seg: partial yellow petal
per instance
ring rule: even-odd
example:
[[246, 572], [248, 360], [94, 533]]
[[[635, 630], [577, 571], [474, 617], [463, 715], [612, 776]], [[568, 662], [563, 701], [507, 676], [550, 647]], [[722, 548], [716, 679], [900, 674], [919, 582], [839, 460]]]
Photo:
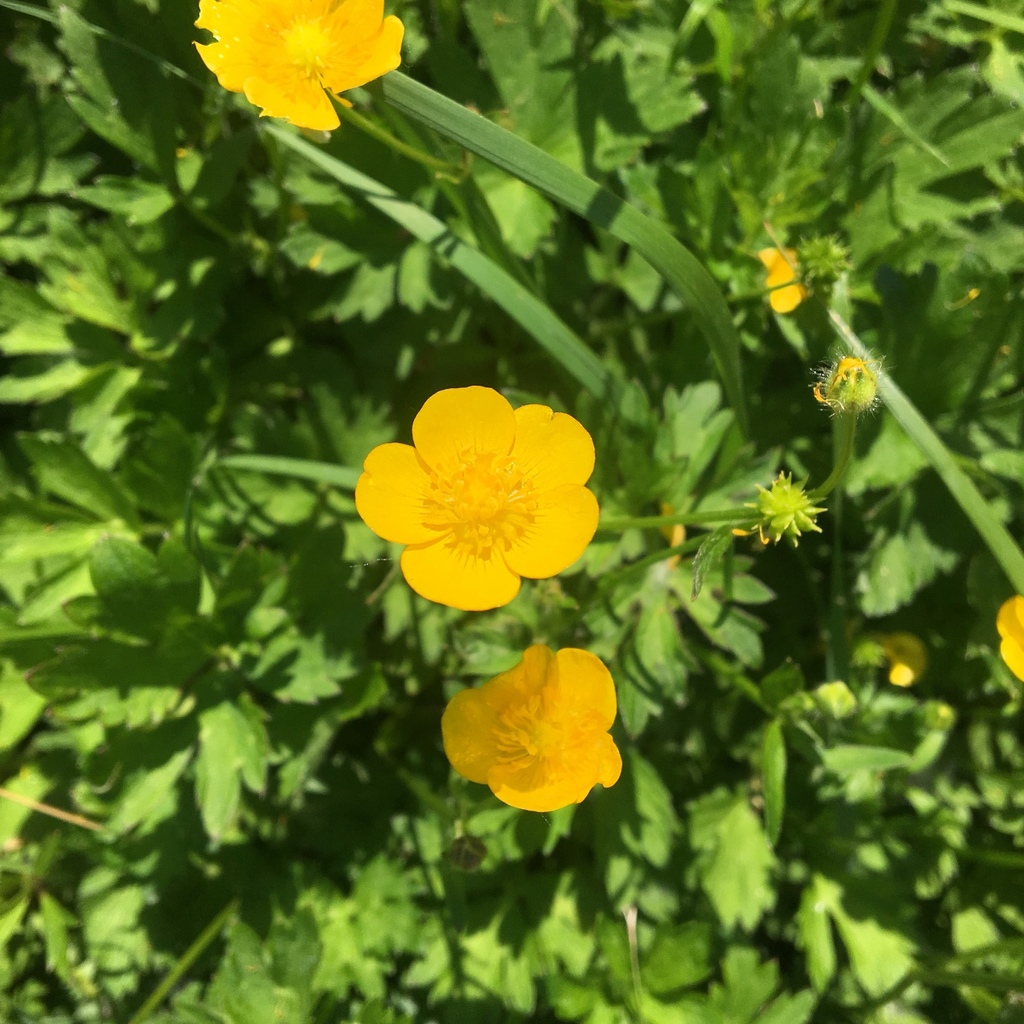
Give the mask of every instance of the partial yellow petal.
[[776, 313], [789, 313], [808, 297], [807, 289], [801, 284], [797, 283], [789, 287], [780, 287], [798, 279], [795, 271], [796, 261], [796, 254], [794, 250], [788, 249], [781, 251], [776, 248], [767, 248], [759, 251], [758, 256], [767, 271], [766, 287], [772, 290], [769, 295], [770, 306]]
[[1012, 639], [1005, 639], [1000, 646], [1000, 654], [1006, 664], [1017, 678], [1024, 682], [1024, 646]]
[[598, 750], [599, 761], [598, 780], [603, 787], [608, 788], [614, 785], [620, 778], [623, 765], [621, 754], [610, 734], [604, 732], [600, 738], [600, 744]]
[[510, 403], [494, 389], [473, 386], [441, 391], [428, 398], [413, 422], [412, 433], [416, 449], [430, 468], [437, 470], [459, 464], [477, 453], [509, 454], [515, 438], [515, 418]]
[[386, 540], [402, 544], [427, 543], [438, 539], [439, 533], [426, 525], [425, 495], [430, 481], [425, 467], [411, 446], [395, 443], [389, 443], [377, 447], [371, 451], [364, 462], [364, 471], [357, 482], [355, 493], [355, 501], [358, 514], [374, 533]]
[[558, 668], [558, 684], [561, 700], [579, 714], [588, 714], [587, 726], [605, 733], [613, 724], [617, 711], [617, 704], [614, 683], [610, 672], [601, 660], [589, 652], [581, 649], [566, 648], [557, 652], [555, 656]]
[[407, 583], [421, 596], [434, 602], [467, 611], [481, 611], [500, 607], [512, 600], [520, 590], [520, 578], [509, 569], [500, 555], [492, 549], [490, 558], [481, 558], [455, 546], [448, 536], [433, 543], [407, 547], [402, 553], [400, 565]]
[[495, 796], [503, 802], [518, 809], [541, 812], [548, 812], [583, 801], [593, 785], [583, 787], [577, 778], [562, 779], [532, 788], [521, 784], [518, 773], [504, 766], [497, 766], [491, 770], [487, 782]]
[[556, 656], [546, 645], [534, 644], [525, 651], [521, 660], [513, 667], [486, 682], [478, 691], [486, 702], [499, 714], [507, 712], [509, 708], [522, 704], [541, 691], [558, 677]]
[[324, 77], [325, 83], [333, 92], [340, 92], [346, 89], [353, 89], [395, 70], [401, 64], [401, 42], [407, 30], [393, 14], [385, 18], [377, 37], [368, 42], [360, 60], [349, 68], [329, 69]]
[[770, 293], [769, 299], [771, 307], [777, 313], [790, 313], [807, 298], [808, 293], [802, 283], [776, 289]]
[[567, 484], [585, 484], [593, 472], [595, 460], [595, 450], [591, 436], [577, 420], [565, 413], [555, 413], [548, 407], [540, 404], [523, 406], [515, 410], [516, 432], [512, 455], [516, 465], [537, 491], [545, 491]]
[[286, 87], [276, 82], [270, 82], [257, 78], [249, 78], [244, 82], [243, 91], [248, 101], [261, 108], [261, 116], [280, 117], [299, 127], [327, 131], [337, 128], [340, 123], [339, 117], [322, 87], [314, 81], [297, 78]]
[[998, 613], [996, 625], [1000, 637], [1014, 641], [1024, 647], [1024, 597], [1018, 596], [1013, 596], [1003, 603]]
[[448, 704], [442, 717], [441, 724], [444, 750], [453, 768], [462, 776], [473, 782], [486, 784], [489, 773], [495, 765], [498, 757], [497, 732], [499, 721], [498, 714], [483, 696], [488, 684], [482, 688], [478, 690], [467, 689], [456, 694]]
[[511, 570], [520, 575], [536, 579], [548, 578], [563, 571], [580, 557], [596, 532], [599, 516], [598, 503], [591, 491], [577, 484], [566, 484], [538, 495], [536, 508], [531, 514], [531, 521], [515, 539], [506, 553], [505, 558]]

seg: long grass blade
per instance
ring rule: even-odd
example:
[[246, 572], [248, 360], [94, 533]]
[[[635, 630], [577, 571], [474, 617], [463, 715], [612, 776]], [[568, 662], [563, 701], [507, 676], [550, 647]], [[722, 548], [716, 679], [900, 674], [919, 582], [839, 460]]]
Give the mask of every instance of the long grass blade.
[[386, 101], [411, 117], [503, 169], [633, 247], [680, 294], [703, 333], [742, 431], [749, 432], [740, 361], [740, 343], [727, 305], [715, 282], [694, 255], [657, 223], [597, 183], [491, 121], [395, 71], [382, 79], [381, 90]]
[[[879, 395], [896, 419], [934, 468], [954, 498], [976, 529], [1001, 567], [1017, 593], [1024, 594], [1024, 555], [973, 482], [957, 464], [951, 452], [917, 409], [886, 372], [878, 370]], [[849, 353], [866, 360], [872, 359], [871, 353], [838, 312], [829, 309], [829, 316], [833, 326]]]
[[295, 132], [273, 123], [264, 128], [282, 144], [297, 152], [426, 243], [502, 308], [587, 390], [603, 400], [613, 400], [619, 387], [603, 362], [553, 311], [489, 258], [454, 235], [443, 222], [417, 205], [403, 199], [388, 187], [353, 168], [299, 137]]

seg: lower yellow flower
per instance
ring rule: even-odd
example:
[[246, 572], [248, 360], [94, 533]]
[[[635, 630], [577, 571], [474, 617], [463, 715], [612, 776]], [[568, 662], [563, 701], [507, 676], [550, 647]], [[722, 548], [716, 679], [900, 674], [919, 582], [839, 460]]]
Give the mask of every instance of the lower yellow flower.
[[386, 540], [406, 545], [401, 557], [401, 571], [412, 589], [430, 601], [469, 611], [489, 610], [510, 602], [519, 591], [521, 577], [540, 579], [557, 575], [579, 558], [597, 530], [599, 503], [584, 485], [593, 471], [595, 456], [592, 438], [578, 420], [539, 404], [514, 409], [497, 391], [480, 386], [440, 391], [427, 400], [412, 424], [413, 446], [394, 443], [380, 445], [368, 454], [355, 491], [356, 510], [370, 529]]
[[1014, 595], [1001, 606], [997, 618], [997, 629], [1001, 638], [1000, 655], [1017, 678], [1024, 682], [1024, 597]]
[[441, 721], [445, 753], [455, 770], [470, 781], [486, 784], [501, 801], [519, 809], [546, 812], [582, 801], [597, 782], [608, 788], [616, 783], [623, 767], [620, 754], [609, 732], [617, 711], [614, 683], [608, 670], [596, 656], [579, 649], [562, 649], [556, 654], [542, 644], [528, 647], [518, 665], [477, 688], [460, 691], [448, 704]]
[[763, 249], [758, 252], [758, 257], [767, 271], [766, 287], [770, 289], [769, 298], [771, 308], [778, 313], [790, 313], [808, 297], [808, 292], [804, 285], [798, 282], [795, 268], [797, 264], [795, 251], [790, 249], [781, 250], [773, 247]]
[[923, 642], [916, 635], [906, 632], [897, 632], [878, 636], [878, 641], [889, 665], [888, 679], [891, 684], [905, 688], [912, 685], [921, 678], [927, 667], [927, 650]]
[[261, 116], [282, 117], [299, 126], [317, 130], [334, 130], [340, 122], [326, 92], [336, 94], [362, 85], [398, 67], [404, 26], [396, 16], [383, 17], [383, 0], [200, 0], [200, 13], [196, 25], [213, 33], [216, 42], [204, 45], [196, 44], [200, 56], [226, 90], [244, 93], [248, 100], [261, 108]]

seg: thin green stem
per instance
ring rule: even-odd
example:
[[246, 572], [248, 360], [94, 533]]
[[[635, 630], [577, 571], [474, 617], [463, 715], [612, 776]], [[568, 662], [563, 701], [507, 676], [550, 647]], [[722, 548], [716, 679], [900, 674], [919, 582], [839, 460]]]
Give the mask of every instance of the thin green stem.
[[677, 525], [699, 525], [711, 523], [736, 523], [756, 521], [757, 515], [749, 508], [742, 506], [737, 508], [689, 512], [662, 516], [613, 518], [600, 522], [598, 528], [599, 532], [622, 532], [629, 529], [657, 529]]
[[[970, 521], [1003, 570], [1010, 583], [1018, 594], [1024, 594], [1024, 554], [971, 479], [957, 463], [952, 453], [917, 409], [884, 370], [878, 370], [878, 395], [897, 421], [934, 468], [953, 497]], [[833, 309], [828, 309], [828, 317], [848, 353], [869, 361], [872, 354], [844, 319]]]
[[129, 1022], [129, 1024], [142, 1024], [158, 1007], [184, 974], [216, 938], [226, 923], [237, 911], [239, 901], [233, 900], [214, 918], [192, 944]]
[[335, 102], [335, 107], [341, 119], [349, 123], [395, 152], [427, 167], [439, 174], [458, 180], [465, 174], [464, 168], [433, 156], [403, 141], [365, 116], [339, 102]]
[[852, 412], [840, 413], [837, 425], [836, 458], [832, 471], [823, 483], [808, 494], [808, 499], [813, 503], [827, 496], [843, 479], [853, 454], [855, 445], [856, 425], [857, 414]]
[[846, 99], [851, 105], [858, 99], [873, 70], [890, 31], [896, 10], [898, 0], [883, 0], [879, 7], [872, 33], [857, 76]]

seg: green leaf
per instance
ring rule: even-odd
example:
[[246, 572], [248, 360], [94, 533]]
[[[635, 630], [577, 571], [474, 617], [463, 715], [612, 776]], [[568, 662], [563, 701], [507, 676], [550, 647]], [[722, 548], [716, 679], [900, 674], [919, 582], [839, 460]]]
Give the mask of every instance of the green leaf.
[[150, 818], [161, 810], [191, 759], [192, 751], [190, 747], [171, 755], [166, 762], [156, 768], [140, 768], [129, 777], [123, 793], [107, 826], [116, 833], [121, 833], [148, 822]]
[[765, 826], [767, 836], [772, 848], [777, 845], [781, 830], [785, 807], [785, 782], [787, 763], [787, 757], [784, 734], [781, 722], [776, 719], [769, 723], [765, 731], [762, 753], [762, 770]]
[[76, 919], [66, 910], [47, 892], [42, 892], [39, 899], [46, 952], [46, 961], [48, 969], [56, 972], [59, 977], [66, 979], [69, 973], [68, 950], [68, 925], [74, 924]]
[[717, 286], [698, 260], [663, 228], [595, 182], [574, 171], [555, 158], [477, 114], [401, 74], [392, 72], [381, 81], [385, 100], [413, 118], [505, 170], [630, 245], [646, 259], [682, 297], [705, 338], [742, 431], [746, 434], [748, 427], [740, 360], [740, 343], [728, 308]]
[[692, 922], [659, 928], [642, 964], [641, 975], [644, 988], [656, 995], [661, 995], [700, 983], [710, 975], [711, 927], [704, 923]]
[[[196, 796], [206, 831], [215, 842], [220, 841], [234, 826], [240, 808], [243, 765], [246, 761], [247, 745], [251, 736], [249, 720], [229, 701], [224, 701], [200, 714], [200, 745], [196, 768]], [[250, 763], [249, 771], [255, 771]]]
[[720, 787], [713, 793], [699, 799], [690, 806], [690, 836], [692, 845], [699, 851], [698, 868], [702, 885], [724, 927], [730, 930], [738, 925], [745, 931], [753, 931], [766, 910], [774, 906], [775, 896], [771, 882], [775, 861], [764, 832], [744, 793], [733, 794]]
[[824, 751], [822, 755], [823, 761], [827, 769], [841, 776], [848, 776], [860, 771], [884, 771], [907, 766], [911, 760], [911, 755], [903, 751], [885, 747], [841, 744]]
[[19, 434], [18, 443], [32, 464], [32, 471], [42, 489], [73, 504], [102, 519], [120, 519], [131, 525], [137, 524], [136, 515], [130, 499], [112, 477], [95, 466], [76, 444], [49, 434]]
[[835, 974], [837, 965], [835, 945], [828, 908], [820, 893], [819, 875], [804, 889], [796, 918], [799, 944], [804, 950], [807, 960], [807, 971], [815, 990], [822, 993]]
[[730, 527], [722, 527], [706, 535], [694, 558], [692, 570], [693, 576], [692, 599], [696, 599], [700, 593], [708, 574], [719, 564], [732, 543], [733, 535]]

